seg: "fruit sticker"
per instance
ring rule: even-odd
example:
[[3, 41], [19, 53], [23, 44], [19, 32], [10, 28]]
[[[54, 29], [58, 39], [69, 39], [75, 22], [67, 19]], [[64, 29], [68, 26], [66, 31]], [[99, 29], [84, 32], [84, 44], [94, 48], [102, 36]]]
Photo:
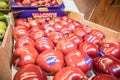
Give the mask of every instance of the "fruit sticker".
[[50, 66], [55, 64], [56, 62], [56, 58], [52, 56], [50, 57], [46, 60], [46, 63]]
[[101, 50], [100, 49], [99, 56], [104, 56], [106, 54]]
[[91, 65], [92, 63], [92, 59], [88, 57], [86, 58], [85, 59], [86, 64]]
[[46, 41], [50, 39], [48, 37], [44, 37], [43, 40], [47, 40]]
[[93, 36], [89, 36], [87, 40], [90, 41], [93, 39]]

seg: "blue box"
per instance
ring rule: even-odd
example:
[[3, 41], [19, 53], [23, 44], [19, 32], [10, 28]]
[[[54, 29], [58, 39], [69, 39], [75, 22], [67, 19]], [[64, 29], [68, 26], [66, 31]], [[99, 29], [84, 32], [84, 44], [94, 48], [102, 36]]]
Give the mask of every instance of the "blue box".
[[34, 9], [33, 10], [35, 9], [42, 8], [52, 9], [56, 9], [63, 10], [65, 7], [64, 2], [63, 4], [62, 0], [58, 0], [58, 6], [45, 6], [41, 5], [37, 6], [24, 6], [18, 5], [15, 1], [11, 1], [12, 11], [26, 10]]

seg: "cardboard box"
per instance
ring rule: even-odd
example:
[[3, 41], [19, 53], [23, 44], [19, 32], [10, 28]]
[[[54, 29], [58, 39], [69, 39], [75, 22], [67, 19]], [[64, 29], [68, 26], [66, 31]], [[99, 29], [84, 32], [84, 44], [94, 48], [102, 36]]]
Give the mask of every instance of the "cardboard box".
[[61, 9], [61, 10], [65, 8], [65, 6], [62, 0], [57, 0], [58, 4], [58, 6], [46, 6], [42, 5], [36, 6], [21, 6], [16, 3], [15, 0], [13, 0], [11, 1], [12, 11], [26, 10], [34, 9], [38, 10], [36, 9], [40, 8], [53, 9]]
[[7, 14], [11, 11], [11, 4], [10, 0], [8, 0], [8, 7], [5, 9], [0, 9], [0, 12]]
[[[11, 72], [12, 74], [11, 69], [11, 57], [13, 49], [12, 51], [13, 48], [12, 45], [13, 44], [12, 39], [13, 41], [12, 36], [12, 28], [11, 24], [8, 24], [7, 29], [5, 33], [4, 39], [3, 40], [0, 46], [0, 80], [11, 80], [11, 74], [12, 76]], [[8, 17], [9, 19], [9, 14]]]
[[[65, 15], [72, 19], [81, 22], [79, 23], [90, 25], [93, 29], [97, 29], [102, 31], [106, 36], [107, 37], [114, 37], [120, 40], [120, 32], [115, 31], [107, 28], [98, 24], [96, 24], [87, 20], [84, 19], [84, 14], [80, 13], [73, 12], [67, 11], [64, 12], [60, 11], [48, 11], [51, 13], [57, 12], [57, 16], [61, 16]], [[41, 12], [34, 10], [36, 11], [32, 10], [34, 11], [28, 10], [30, 11], [24, 11], [20, 13], [20, 14], [15, 17], [18, 18], [26, 18], [32, 16], [31, 12], [32, 14], [33, 12], [36, 13], [41, 13]], [[12, 80], [13, 80], [13, 78], [16, 72], [17, 72], [14, 68], [13, 66], [12, 68]], [[47, 76], [48, 78], [48, 80], [53, 80], [53, 76]], [[91, 70], [92, 75], [90, 79], [88, 80], [92, 80], [91, 79], [94, 75], [94, 74]], [[30, 14], [25, 15], [26, 12]], [[11, 19], [13, 20], [15, 19]], [[11, 21], [13, 22], [15, 21]]]

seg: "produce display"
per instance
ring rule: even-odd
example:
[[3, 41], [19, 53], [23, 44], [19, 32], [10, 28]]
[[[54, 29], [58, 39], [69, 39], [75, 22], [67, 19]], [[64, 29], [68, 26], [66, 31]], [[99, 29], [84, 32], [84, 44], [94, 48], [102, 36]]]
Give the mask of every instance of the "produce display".
[[9, 4], [8, 0], [0, 0], [0, 9], [7, 9], [8, 7], [8, 2]]
[[0, 14], [0, 44], [1, 44], [4, 38], [7, 27], [8, 23], [8, 19], [6, 15], [2, 14]]
[[[89, 76], [90, 72], [93, 71], [96, 76], [94, 76], [92, 80], [97, 80], [95, 79], [101, 80], [104, 78], [108, 80], [110, 75], [111, 79], [112, 80], [117, 80], [120, 76], [120, 41], [117, 39], [113, 37], [108, 37], [106, 38], [105, 34], [101, 31], [96, 29], [92, 29], [89, 25], [85, 25], [77, 21], [71, 19], [66, 16], [61, 16], [63, 17], [52, 17], [32, 18], [33, 17], [25, 18], [17, 18], [15, 21], [14, 35], [15, 43], [15, 48], [13, 54], [13, 59], [12, 59], [14, 67], [17, 71], [15, 75], [14, 80], [18, 80], [23, 79], [23, 80], [30, 79], [38, 79], [47, 80], [46, 76], [53, 76], [53, 80], [88, 80], [88, 79], [93, 76]], [[40, 72], [38, 71], [40, 68]], [[100, 75], [100, 79], [99, 78]]]
[[15, 0], [16, 3], [21, 6], [57, 6], [58, 4], [57, 0]]

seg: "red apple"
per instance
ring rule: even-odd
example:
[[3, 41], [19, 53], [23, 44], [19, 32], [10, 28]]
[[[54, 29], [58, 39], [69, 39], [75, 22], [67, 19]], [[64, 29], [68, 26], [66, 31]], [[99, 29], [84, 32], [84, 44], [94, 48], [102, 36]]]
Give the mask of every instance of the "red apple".
[[38, 5], [44, 5], [45, 3], [45, 1], [39, 0], [38, 3]]
[[28, 45], [33, 46], [34, 46], [34, 41], [29, 37], [21, 37], [17, 39], [15, 43], [15, 49], [19, 47]]
[[37, 59], [37, 64], [45, 71], [51, 74], [54, 74], [60, 70], [61, 70], [62, 66], [63, 68], [64, 62], [64, 58], [63, 54], [59, 51], [55, 50], [47, 50], [39, 54], [38, 58]]
[[88, 34], [81, 28], [77, 28], [74, 32], [73, 34], [78, 36], [79, 37], [85, 38], [84, 37]]
[[45, 21], [45, 19], [43, 18], [36, 18], [37, 23], [40, 24], [44, 23]]
[[29, 0], [23, 0], [22, 3], [23, 5], [27, 6], [31, 4], [31, 1]]
[[102, 42], [101, 38], [93, 34], [87, 34], [89, 35], [85, 36], [84, 41], [92, 42], [93, 43], [98, 45], [99, 46], [103, 45], [102, 44]]
[[22, 3], [18, 1], [16, 1], [16, 4], [22, 6]]
[[110, 43], [120, 46], [120, 42], [117, 38], [113, 37], [109, 37], [104, 39], [101, 41], [105, 44], [106, 43]]
[[82, 24], [81, 23], [77, 21], [73, 21], [73, 22], [76, 27], [77, 28], [81, 28], [82, 26]]
[[40, 53], [46, 50], [50, 49], [54, 49], [54, 46], [55, 48], [53, 41], [52, 43], [52, 39], [51, 41], [48, 37], [42, 37], [38, 39], [35, 41], [35, 47], [39, 53]]
[[55, 23], [55, 21], [53, 20], [49, 20], [48, 24], [52, 25], [52, 27]]
[[71, 28], [65, 27], [60, 30], [60, 31], [63, 35], [66, 39], [72, 32], [70, 29]]
[[85, 24], [86, 25], [82, 25], [83, 31], [84, 29], [86, 33], [91, 33], [92, 29], [90, 26]]
[[18, 26], [18, 25], [21, 26], [25, 26], [26, 19], [22, 18], [17, 19], [15, 21], [15, 25]]
[[40, 26], [41, 29], [46, 29], [52, 26], [47, 22], [42, 22]]
[[56, 47], [56, 49], [60, 51], [64, 54], [66, 55], [67, 54], [72, 51], [73, 51], [77, 49], [77, 44], [73, 42], [68, 39], [63, 39], [59, 41]]
[[82, 72], [79, 68], [75, 67], [65, 67], [62, 69], [56, 74], [55, 75], [53, 80], [88, 80], [88, 79], [84, 73], [85, 72]]
[[32, 46], [21, 46], [23, 47], [19, 47], [16, 49], [15, 50], [13, 54], [13, 60], [12, 58], [13, 64], [17, 70], [18, 67], [19, 68], [20, 68], [25, 65], [27, 64], [34, 63], [35, 63], [36, 59], [38, 55], [38, 53], [34, 47]]
[[61, 20], [60, 24], [63, 26], [67, 26], [68, 24], [69, 23], [65, 20]]
[[110, 55], [103, 55], [105, 56], [94, 58], [93, 61], [94, 68], [96, 71], [96, 73], [102, 73], [103, 75], [103, 73], [112, 75], [118, 78], [120, 78], [120, 60]]
[[70, 29], [69, 30], [73, 32], [74, 30], [75, 32], [76, 27], [74, 23], [72, 22], [70, 23], [66, 26]]
[[15, 40], [16, 39], [24, 36], [28, 36], [29, 34], [28, 29], [26, 28], [24, 28], [20, 26], [19, 27], [15, 27], [13, 32]]
[[65, 57], [66, 66], [72, 66], [77, 67], [83, 71], [85, 73], [86, 73], [91, 70], [92, 70], [92, 65], [93, 67], [92, 62], [92, 60], [86, 53], [78, 51], [79, 50], [73, 50], [75, 51], [71, 51], [69, 54], [68, 53]]
[[69, 18], [65, 21], [67, 21], [69, 23], [73, 22], [73, 20]]
[[93, 80], [119, 80], [117, 78], [111, 75], [105, 74], [97, 74], [99, 75], [95, 75], [92, 79]]
[[72, 34], [70, 34], [69, 37], [67, 37], [69, 40], [77, 44], [78, 45], [82, 43], [83, 41], [83, 39], [82, 38]]
[[103, 32], [99, 30], [95, 29], [93, 30], [91, 31], [93, 32], [89, 33], [97, 36], [101, 38], [101, 39], [105, 38], [105, 36]]
[[45, 74], [39, 66], [34, 64], [28, 64], [24, 66], [15, 74], [15, 75], [13, 80], [47, 80], [47, 78]]
[[91, 42], [86, 42], [88, 41], [81, 43], [79, 46], [79, 50], [84, 52], [88, 54], [91, 58], [94, 58], [99, 56], [99, 50], [96, 44], [95, 44]]
[[56, 32], [54, 28], [53, 27], [49, 27], [45, 29], [45, 33], [46, 33], [48, 37], [51, 32]]
[[100, 48], [100, 56], [107, 55], [111, 55], [119, 59], [120, 59], [120, 47], [114, 44], [103, 44]]
[[35, 32], [41, 30], [40, 27], [31, 27], [29, 31], [30, 33]]
[[29, 34], [30, 38], [34, 40], [35, 41], [40, 38], [45, 36], [46, 35], [44, 31], [45, 30], [39, 30], [35, 32], [32, 32]]
[[49, 38], [56, 44], [62, 39], [64, 38], [62, 33], [58, 32], [52, 32], [49, 34]]
[[36, 22], [38, 21], [35, 19], [31, 20], [28, 21], [28, 22], [31, 27], [40, 27], [40, 24]]
[[54, 26], [53, 26], [56, 31], [58, 32], [64, 27], [59, 23], [55, 23]]
[[35, 1], [31, 3], [30, 6], [37, 6], [38, 5], [37, 1]]

